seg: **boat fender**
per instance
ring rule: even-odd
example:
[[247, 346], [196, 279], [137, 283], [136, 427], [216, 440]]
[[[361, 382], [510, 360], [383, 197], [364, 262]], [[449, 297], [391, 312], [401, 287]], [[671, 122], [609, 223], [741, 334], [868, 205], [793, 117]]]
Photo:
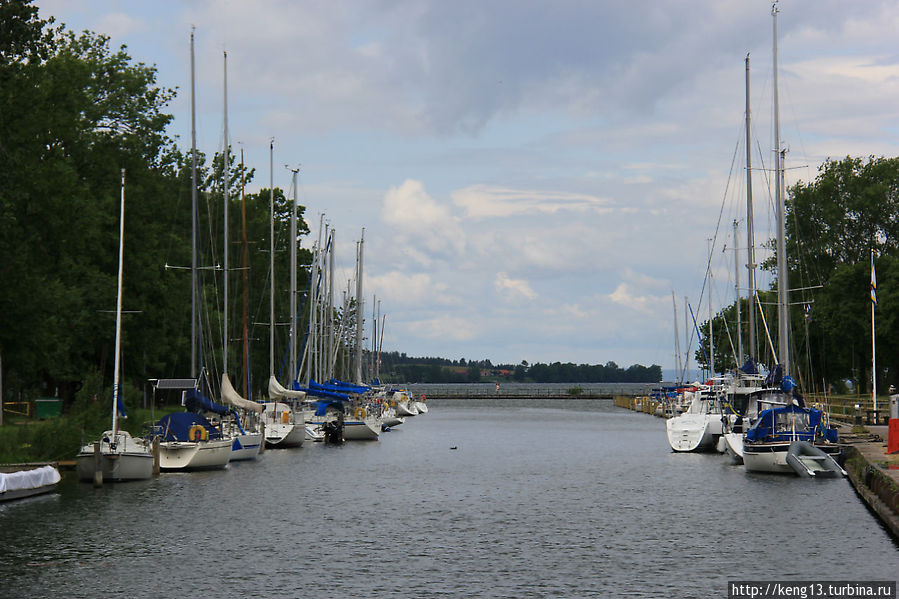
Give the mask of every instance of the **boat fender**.
[[362, 420], [366, 417], [366, 413], [365, 408], [361, 407], [360, 407], [355, 410], [354, 414], [357, 419]]
[[286, 412], [282, 412], [281, 420], [282, 424], [289, 424], [289, 412], [284, 411]]

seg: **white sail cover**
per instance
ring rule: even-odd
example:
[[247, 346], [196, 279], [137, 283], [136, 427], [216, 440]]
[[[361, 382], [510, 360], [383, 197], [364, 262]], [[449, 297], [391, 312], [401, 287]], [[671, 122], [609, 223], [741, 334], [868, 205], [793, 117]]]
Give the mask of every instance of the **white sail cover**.
[[242, 397], [234, 388], [227, 374], [223, 372], [222, 379], [221, 392], [223, 401], [237, 408], [260, 413], [263, 411], [263, 405], [256, 402], [250, 401]]
[[285, 388], [278, 382], [276, 378], [272, 375], [269, 380], [269, 396], [273, 399], [290, 398], [301, 399], [306, 397], [306, 392], [302, 391], [289, 390]]

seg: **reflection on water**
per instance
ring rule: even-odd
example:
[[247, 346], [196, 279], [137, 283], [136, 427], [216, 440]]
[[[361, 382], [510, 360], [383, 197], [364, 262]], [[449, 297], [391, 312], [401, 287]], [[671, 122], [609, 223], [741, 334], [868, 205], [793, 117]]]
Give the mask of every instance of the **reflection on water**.
[[330, 446], [309, 443], [296, 450], [267, 451], [256, 463], [234, 463], [226, 471], [165, 474], [157, 479], [95, 489], [67, 475], [56, 494], [0, 506], [0, 568], [3, 596], [150, 597], [189, 595], [317, 597], [694, 597], [725, 596], [727, 579], [834, 580], [895, 579], [899, 555], [890, 537], [864, 507], [846, 480], [811, 481], [794, 477], [751, 475], [715, 454], [673, 454], [666, 443], [663, 420], [614, 408], [606, 401], [431, 401], [432, 410], [383, 435], [380, 441]]

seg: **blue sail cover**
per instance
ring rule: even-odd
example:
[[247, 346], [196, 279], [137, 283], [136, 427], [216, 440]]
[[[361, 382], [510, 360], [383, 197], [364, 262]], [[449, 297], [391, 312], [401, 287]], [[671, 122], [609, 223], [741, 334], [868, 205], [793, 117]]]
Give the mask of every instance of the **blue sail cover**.
[[370, 387], [365, 385], [358, 385], [332, 378], [322, 385], [325, 389], [330, 387], [334, 390], [351, 393], [364, 393], [370, 389]]
[[161, 435], [161, 441], [189, 441], [189, 431], [192, 426], [199, 425], [205, 427], [209, 435], [209, 439], [217, 439], [222, 437], [221, 432], [216, 428], [202, 415], [190, 412], [177, 412], [165, 416], [159, 420], [156, 426]]
[[308, 395], [346, 401], [350, 399], [346, 393], [342, 393], [335, 391], [331, 391], [319, 388], [312, 387], [306, 388], [294, 385], [294, 389], [306, 392]]
[[228, 414], [231, 410], [227, 407], [221, 405], [214, 402], [195, 389], [189, 389], [186, 392], [185, 406], [189, 412], [210, 412], [221, 415]]

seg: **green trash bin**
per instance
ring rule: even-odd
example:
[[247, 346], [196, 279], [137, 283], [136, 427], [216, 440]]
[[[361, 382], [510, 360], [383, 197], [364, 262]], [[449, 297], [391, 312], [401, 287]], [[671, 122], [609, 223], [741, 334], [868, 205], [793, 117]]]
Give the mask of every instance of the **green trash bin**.
[[53, 418], [59, 417], [61, 413], [63, 403], [62, 399], [54, 398], [41, 398], [35, 400], [35, 415], [38, 419]]

